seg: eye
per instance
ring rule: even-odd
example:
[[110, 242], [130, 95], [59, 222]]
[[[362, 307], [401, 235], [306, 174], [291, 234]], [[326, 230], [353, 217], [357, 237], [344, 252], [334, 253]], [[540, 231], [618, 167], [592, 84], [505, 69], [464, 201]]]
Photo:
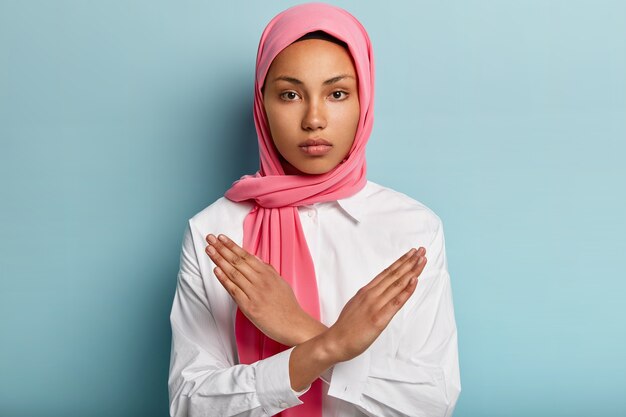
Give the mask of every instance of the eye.
[[280, 94], [280, 98], [286, 101], [292, 101], [297, 99], [298, 98], [298, 94], [296, 92], [292, 91], [287, 91]]
[[331, 93], [332, 98], [336, 100], [343, 100], [347, 98], [348, 94], [347, 92], [339, 90], [338, 90]]

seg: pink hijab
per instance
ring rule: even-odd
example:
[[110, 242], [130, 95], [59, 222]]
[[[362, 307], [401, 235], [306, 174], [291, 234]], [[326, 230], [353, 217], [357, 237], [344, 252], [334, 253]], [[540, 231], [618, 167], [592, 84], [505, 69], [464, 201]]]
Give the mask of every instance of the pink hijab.
[[[357, 19], [343, 9], [324, 3], [309, 3], [292, 7], [280, 13], [271, 20], [262, 34], [257, 52], [254, 107], [254, 117], [260, 153], [260, 169], [256, 174], [243, 176], [225, 193], [225, 197], [236, 202], [251, 200], [256, 203], [244, 220], [243, 247], [274, 267], [291, 286], [302, 308], [315, 319], [320, 319], [319, 301], [314, 266], [300, 222], [297, 206], [333, 201], [351, 196], [363, 188], [367, 182], [365, 150], [373, 125], [374, 73], [373, 53], [369, 38], [364, 28]], [[353, 59], [358, 80], [360, 115], [354, 142], [345, 160], [329, 172], [317, 175], [285, 175], [271, 135], [264, 109], [261, 89], [271, 63], [282, 50], [305, 34], [320, 30], [345, 42]], [[237, 309], [235, 330], [240, 363], [249, 364], [273, 355], [287, 348], [264, 335]], [[282, 411], [281, 416], [321, 416], [321, 383], [318, 378], [301, 398], [305, 404]]]

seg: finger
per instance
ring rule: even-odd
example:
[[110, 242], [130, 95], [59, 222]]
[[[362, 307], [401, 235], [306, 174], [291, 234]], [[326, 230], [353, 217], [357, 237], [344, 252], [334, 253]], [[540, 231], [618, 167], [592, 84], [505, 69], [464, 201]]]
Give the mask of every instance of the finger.
[[[207, 237], [207, 241], [216, 249], [218, 253], [240, 272], [251, 282], [254, 280], [255, 276], [258, 272], [250, 264], [251, 260], [258, 261], [251, 254], [237, 246], [232, 240], [228, 239], [223, 235], [227, 240], [240, 249], [240, 255], [236, 253], [222, 241], [217, 239], [214, 235], [210, 234]], [[231, 269], [224, 268], [227, 273]]]
[[248, 295], [250, 293], [252, 285], [249, 279], [240, 271], [231, 264], [228, 259], [224, 258], [211, 243], [206, 249], [207, 253], [216, 266], [235, 284]]
[[416, 251], [410, 256], [408, 260], [387, 274], [384, 278], [380, 280], [376, 286], [371, 289], [376, 296], [380, 296], [384, 292], [387, 287], [395, 282], [414, 267], [418, 261], [422, 257], [419, 255], [420, 251]]
[[[409, 251], [404, 254], [399, 258], [392, 264], [386, 268], [371, 281], [367, 285], [362, 288], [364, 289], [368, 289], [373, 287], [377, 285], [377, 284], [391, 273], [408, 261], [412, 255], [416, 252], [415, 248], [411, 248]], [[420, 247], [418, 251], [424, 249]]]
[[230, 295], [232, 299], [236, 302], [238, 306], [242, 306], [245, 302], [249, 301], [249, 298], [244, 291], [231, 280], [224, 272], [221, 268], [217, 267], [213, 269], [218, 280]]
[[422, 246], [418, 249], [413, 248], [402, 257], [384, 270], [381, 274], [382, 276], [378, 279], [376, 284], [393, 274], [397, 272], [398, 269], [406, 265], [406, 263], [411, 261], [416, 256], [421, 256], [425, 254], [425, 250]]
[[399, 310], [403, 307], [415, 290], [418, 281], [417, 277], [412, 277], [399, 294], [392, 298], [384, 305], [382, 307], [378, 314], [379, 325], [385, 328]]
[[427, 261], [426, 257], [420, 257], [414, 266], [414, 267], [409, 270], [405, 271], [403, 275], [399, 276], [395, 281], [391, 282], [379, 297], [378, 304], [381, 308], [386, 305], [392, 300], [403, 292], [411, 284], [413, 279], [417, 281], [425, 266]]
[[207, 235], [207, 240], [210, 243], [218, 244], [227, 249], [236, 256], [240, 258], [254, 270], [261, 273], [266, 265], [261, 259], [247, 251], [238, 245], [231, 239], [225, 235], [221, 234], [216, 238], [211, 234]]

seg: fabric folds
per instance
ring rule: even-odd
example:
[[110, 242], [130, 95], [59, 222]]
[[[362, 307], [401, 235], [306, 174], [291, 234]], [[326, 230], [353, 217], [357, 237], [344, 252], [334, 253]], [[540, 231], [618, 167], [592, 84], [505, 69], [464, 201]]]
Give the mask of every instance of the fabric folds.
[[[356, 18], [343, 9], [323, 3], [309, 3], [292, 7], [275, 16], [266, 27], [260, 39], [257, 55], [253, 113], [260, 154], [260, 169], [253, 175], [244, 175], [225, 193], [225, 197], [236, 202], [252, 200], [255, 204], [244, 220], [243, 247], [274, 267], [291, 286], [299, 303], [308, 314], [319, 320], [319, 300], [314, 267], [296, 207], [315, 203], [332, 201], [352, 196], [363, 188], [367, 183], [365, 149], [373, 127], [374, 73], [373, 51], [368, 35]], [[320, 30], [345, 42], [353, 59], [358, 79], [360, 114], [354, 142], [344, 161], [327, 173], [316, 175], [285, 175], [280, 162], [280, 156], [273, 142], [264, 109], [261, 89], [272, 61], [285, 48], [305, 34]], [[288, 348], [265, 336], [237, 309], [235, 329], [240, 363], [250, 364], [273, 355]], [[318, 378], [301, 398], [305, 404], [283, 411], [280, 416], [321, 416], [321, 383]]]

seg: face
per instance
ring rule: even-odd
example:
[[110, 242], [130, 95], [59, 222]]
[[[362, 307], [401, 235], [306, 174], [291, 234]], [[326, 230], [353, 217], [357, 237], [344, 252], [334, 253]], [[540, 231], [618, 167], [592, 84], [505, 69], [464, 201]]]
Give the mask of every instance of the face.
[[266, 77], [263, 94], [264, 105], [271, 133], [275, 146], [282, 157], [281, 161], [286, 174], [291, 175], [322, 174], [328, 172], [337, 166], [347, 155], [354, 140], [360, 114], [359, 105], [357, 77], [355, 69], [348, 51], [340, 45], [320, 39], [310, 39], [296, 42], [281, 51], [273, 61]]

